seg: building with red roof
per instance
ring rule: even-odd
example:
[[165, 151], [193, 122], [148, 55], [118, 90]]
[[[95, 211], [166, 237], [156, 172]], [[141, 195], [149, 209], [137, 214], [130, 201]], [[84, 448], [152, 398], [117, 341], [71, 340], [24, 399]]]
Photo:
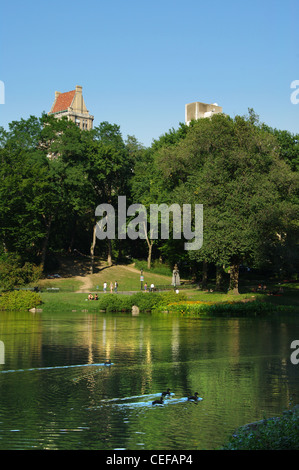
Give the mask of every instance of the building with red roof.
[[55, 90], [55, 99], [50, 111], [48, 114], [53, 115], [58, 118], [65, 116], [70, 120], [76, 123], [77, 126], [84, 130], [89, 130], [93, 128], [93, 124], [94, 116], [90, 115], [87, 109], [83, 98], [82, 91], [82, 86], [76, 86], [75, 90], [62, 93]]

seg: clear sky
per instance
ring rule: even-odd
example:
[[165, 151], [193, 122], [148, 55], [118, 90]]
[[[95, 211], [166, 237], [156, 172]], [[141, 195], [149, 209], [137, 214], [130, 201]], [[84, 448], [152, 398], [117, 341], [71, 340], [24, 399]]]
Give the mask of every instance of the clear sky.
[[211, 103], [217, 102], [231, 116], [247, 114], [249, 108], [253, 108], [263, 122], [279, 129], [285, 129], [295, 133], [299, 132], [299, 104], [291, 104], [291, 83], [299, 78], [299, 0], [252, 0], [248, 2], [232, 0], [179, 0], [53, 0], [49, 1], [33, 0], [0, 0], [1, 11], [0, 28], [0, 80], [5, 84], [5, 103], [0, 105], [0, 124], [6, 128], [9, 122], [50, 111], [53, 102], [55, 90], [63, 92], [72, 90], [77, 85], [82, 85], [86, 106], [95, 117], [94, 126], [103, 121], [119, 124], [124, 137], [133, 135], [146, 146], [170, 129], [178, 127], [185, 117], [185, 104], [196, 101]]

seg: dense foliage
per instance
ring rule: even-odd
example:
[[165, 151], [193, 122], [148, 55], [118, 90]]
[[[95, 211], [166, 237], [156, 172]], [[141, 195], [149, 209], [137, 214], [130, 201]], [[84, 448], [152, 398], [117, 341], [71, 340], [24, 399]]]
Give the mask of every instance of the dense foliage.
[[281, 417], [274, 418], [250, 425], [245, 426], [237, 430], [221, 450], [299, 450], [299, 407], [294, 407], [293, 409], [285, 411]]
[[166, 311], [172, 313], [179, 313], [185, 315], [213, 316], [236, 317], [258, 316], [267, 315], [273, 315], [274, 313], [290, 311], [289, 312], [296, 311], [296, 308], [274, 305], [270, 303], [257, 300], [251, 301], [238, 301], [216, 302], [192, 301], [184, 301], [178, 301], [166, 303], [161, 302], [158, 306], [158, 310]]
[[122, 295], [108, 294], [101, 296], [97, 302], [97, 307], [106, 311], [131, 311], [133, 306], [137, 306], [140, 311], [150, 311], [164, 304], [167, 304], [172, 301], [177, 300], [186, 300], [186, 297], [184, 293], [176, 294], [172, 292], [167, 292], [165, 293], [149, 293], [151, 294], [138, 293], [131, 295]]
[[41, 267], [29, 262], [22, 263], [20, 257], [16, 254], [12, 253], [8, 253], [0, 255], [0, 284], [3, 291], [9, 291], [15, 288], [21, 287], [31, 283], [36, 283], [40, 278], [42, 274]]
[[29, 291], [10, 291], [0, 295], [0, 310], [28, 310], [32, 308], [38, 307], [42, 302], [39, 294]]
[[[209, 269], [213, 268], [216, 278], [216, 288], [220, 288], [223, 271], [230, 272], [230, 289], [237, 293], [239, 265], [244, 264], [276, 274], [290, 276], [298, 271], [298, 136], [261, 125], [251, 109], [248, 117], [218, 115], [192, 122], [190, 126], [181, 124], [156, 140], [146, 149], [132, 135], [123, 140], [119, 126], [104, 122], [91, 131], [82, 131], [72, 122], [45, 115], [12, 122], [7, 131], [0, 128], [0, 251], [1, 261], [0, 288], [14, 288], [26, 281], [24, 272], [30, 269], [37, 273], [37, 265], [42, 272], [58, 269], [56, 253], [73, 253], [90, 260], [91, 273], [95, 256], [106, 258], [109, 264], [133, 257], [146, 260], [149, 269], [155, 259], [162, 259], [172, 269], [176, 262], [182, 274], [205, 281]], [[116, 221], [119, 215], [118, 196], [126, 196], [127, 207], [133, 203], [144, 205], [147, 210], [151, 204], [192, 204], [203, 204], [204, 210], [203, 226], [204, 242], [201, 250], [184, 250], [184, 233], [175, 239], [171, 234], [172, 220], [170, 216], [170, 239], [155, 238], [149, 229], [145, 231], [145, 237], [134, 240], [129, 238], [97, 240], [96, 233], [98, 220], [95, 216], [95, 208], [104, 202], [115, 207]], [[10, 271], [11, 275], [10, 285], [5, 274]], [[12, 266], [10, 256], [15, 256], [17, 260]]]

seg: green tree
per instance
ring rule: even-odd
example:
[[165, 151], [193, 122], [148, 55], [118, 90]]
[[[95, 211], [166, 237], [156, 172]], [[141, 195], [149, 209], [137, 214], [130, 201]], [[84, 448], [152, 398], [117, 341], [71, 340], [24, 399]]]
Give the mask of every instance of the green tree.
[[88, 184], [84, 164], [84, 158], [86, 147], [82, 131], [73, 123], [64, 119], [60, 120], [44, 115], [39, 119], [31, 117], [27, 120], [11, 123], [9, 131], [3, 136], [0, 152], [1, 163], [0, 176], [2, 183], [0, 190], [0, 238], [4, 250], [19, 253], [24, 257], [29, 256], [38, 257], [42, 267], [44, 267], [52, 234], [54, 249], [60, 248], [65, 238], [65, 228], [74, 218], [82, 216], [88, 210], [89, 196]]
[[[153, 142], [151, 148], [145, 149], [135, 162], [134, 169], [134, 175], [131, 181], [131, 190], [135, 201], [146, 207], [148, 218], [149, 216], [149, 209], [151, 204], [166, 204], [171, 201], [171, 193], [178, 180], [170, 181], [167, 171], [167, 162], [164, 166], [164, 159], [165, 154], [171, 155], [174, 148], [177, 148], [178, 143], [185, 138], [189, 129], [185, 124], [180, 124], [178, 130], [172, 129]], [[159, 240], [153, 238], [150, 227], [145, 232], [145, 239], [147, 246], [147, 265], [149, 270], [151, 266], [154, 246], [156, 246], [160, 253], [170, 254], [177, 250], [179, 244], [175, 243], [175, 247], [169, 248], [169, 243]], [[181, 169], [176, 167], [175, 172], [180, 175]], [[164, 177], [161, 179], [161, 169]]]
[[46, 211], [51, 203], [49, 196], [50, 187], [47, 172], [47, 162], [45, 157], [43, 160], [37, 149], [38, 156], [33, 148], [22, 148], [14, 143], [16, 137], [13, 137], [13, 141], [9, 139], [5, 147], [0, 150], [0, 156], [1, 160], [0, 173], [1, 184], [0, 189], [0, 239], [4, 251], [10, 251], [19, 253], [25, 258], [30, 258], [41, 249], [41, 246], [46, 235], [46, 226], [44, 222]]
[[156, 164], [161, 170], [165, 184], [172, 192], [172, 200], [182, 203], [202, 203], [204, 208], [204, 242], [201, 250], [189, 253], [191, 258], [220, 265], [226, 264], [230, 265], [230, 290], [238, 294], [239, 265], [245, 261], [264, 263], [269, 261], [262, 256], [271, 252], [264, 247], [272, 246], [272, 256], [282, 244], [286, 245], [296, 229], [293, 218], [297, 211], [293, 196], [298, 188], [298, 180], [296, 175], [280, 157], [275, 137], [255, 124], [252, 120], [239, 117], [233, 119], [223, 115], [216, 115], [211, 119], [202, 119], [194, 123], [185, 139], [171, 148], [167, 147], [156, 153]]
[[[133, 169], [133, 159], [129, 152], [123, 139], [118, 125], [104, 122], [88, 134], [88, 143], [86, 157], [86, 166], [87, 178], [91, 185], [93, 193], [92, 200], [94, 212], [98, 205], [105, 203], [111, 204], [116, 210], [119, 195], [125, 195], [129, 193], [129, 182]], [[90, 251], [92, 262], [90, 267], [93, 272], [93, 266], [94, 254], [96, 243], [96, 232], [97, 222], [95, 216], [93, 219], [93, 234]], [[107, 261], [110, 266], [112, 263], [112, 241], [107, 237]]]
[[40, 279], [41, 275], [41, 268], [37, 266], [32, 263], [26, 262], [24, 264], [20, 256], [12, 253], [7, 253], [0, 256], [0, 288], [4, 291], [9, 291], [19, 287], [25, 286], [29, 283], [36, 282]]

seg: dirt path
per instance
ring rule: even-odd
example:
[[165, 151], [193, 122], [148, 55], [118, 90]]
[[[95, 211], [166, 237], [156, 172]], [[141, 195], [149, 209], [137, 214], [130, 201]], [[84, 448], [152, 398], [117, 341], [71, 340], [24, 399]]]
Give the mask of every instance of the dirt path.
[[90, 275], [85, 275], [87, 276], [76, 276], [75, 279], [81, 282], [81, 286], [79, 290], [76, 291], [77, 293], [88, 292], [92, 290], [92, 281]]
[[132, 266], [126, 266], [122, 265], [122, 268], [132, 272], [140, 273], [140, 270], [137, 269]]
[[[83, 293], [90, 292], [93, 288], [93, 281], [92, 276], [95, 276], [92, 274], [88, 274], [84, 276], [76, 276], [75, 279], [81, 282], [81, 287], [75, 292], [79, 293]], [[140, 273], [140, 270], [137, 269], [132, 266], [126, 266], [122, 265], [122, 269], [126, 270], [131, 272]], [[113, 269], [112, 265], [109, 269]]]

